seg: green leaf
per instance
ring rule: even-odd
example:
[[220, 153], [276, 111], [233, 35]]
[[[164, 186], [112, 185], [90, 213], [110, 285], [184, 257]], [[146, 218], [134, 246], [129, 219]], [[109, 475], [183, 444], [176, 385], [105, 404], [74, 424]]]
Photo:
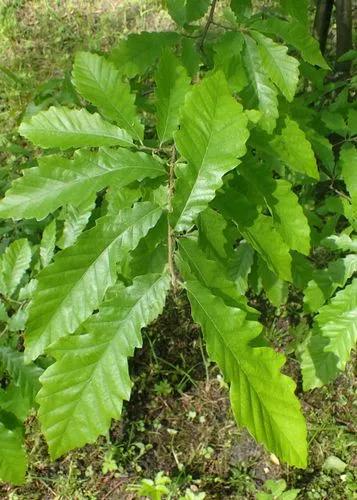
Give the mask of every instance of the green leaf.
[[234, 245], [239, 236], [239, 234], [235, 226], [227, 221], [225, 219], [220, 213], [209, 207], [201, 213], [199, 217], [197, 226], [199, 231], [198, 236], [198, 245], [204, 250], [208, 257], [220, 261], [225, 264], [234, 257]]
[[186, 238], [179, 241], [179, 267], [183, 275], [186, 280], [195, 279], [199, 280], [205, 287], [211, 290], [213, 294], [220, 296], [224, 300], [227, 305], [236, 306], [250, 312], [256, 311], [248, 307], [245, 298], [238, 289], [235, 282], [230, 278], [228, 270], [224, 267], [222, 263], [216, 261], [208, 258], [205, 254], [199, 247], [196, 241]]
[[32, 403], [34, 400], [39, 388], [39, 378], [43, 371], [43, 370], [34, 364], [24, 364], [24, 354], [8, 347], [0, 346], [0, 366], [7, 371], [14, 384], [19, 387], [23, 397], [28, 399]]
[[185, 69], [180, 65], [178, 60], [170, 51], [166, 50], [161, 57], [155, 79], [156, 83], [157, 130], [160, 141], [160, 145], [173, 138], [173, 134], [178, 127], [179, 119], [179, 111], [184, 102], [186, 93], [188, 92], [190, 85], [190, 80]]
[[23, 307], [20, 307], [16, 312], [16, 313], [12, 315], [8, 322], [8, 328], [10, 332], [17, 332], [22, 331], [25, 329], [25, 325], [28, 317], [28, 312], [27, 308]]
[[122, 129], [106, 121], [97, 113], [91, 114], [85, 109], [78, 110], [52, 106], [48, 110], [40, 112], [32, 117], [27, 121], [22, 122], [19, 128], [19, 133], [37, 146], [44, 148], [59, 148], [63, 150], [71, 148], [111, 146], [119, 145], [124, 147], [128, 147], [132, 146], [132, 138]]
[[24, 275], [30, 264], [32, 256], [31, 248], [27, 239], [22, 238], [15, 241], [8, 246], [5, 251], [0, 257], [0, 289], [1, 293], [9, 297], [11, 297], [19, 285]]
[[354, 210], [357, 217], [357, 174], [356, 176], [357, 168], [357, 148], [349, 145], [345, 146], [341, 150], [340, 155], [339, 162], [341, 166], [342, 174], [343, 178], [345, 182], [353, 204]]
[[167, 5], [168, 11], [173, 20], [178, 24], [182, 26], [185, 24], [190, 23], [199, 19], [204, 16], [205, 13], [208, 9], [211, 0], [167, 0]]
[[273, 82], [281, 91], [288, 101], [292, 101], [296, 92], [299, 76], [299, 62], [295, 58], [288, 55], [288, 48], [283, 45], [275, 43], [272, 39], [265, 36], [257, 32], [250, 32], [258, 45], [263, 65], [265, 71]]
[[121, 40], [118, 46], [111, 51], [110, 59], [115, 65], [121, 74], [131, 78], [139, 74], [142, 75], [152, 66], [153, 66], [165, 47], [172, 47], [179, 39], [178, 33], [169, 32], [143, 32], [139, 34], [130, 34], [125, 40]]
[[78, 327], [101, 303], [107, 289], [114, 284], [116, 278], [115, 264], [137, 246], [140, 240], [159, 219], [161, 214], [161, 209], [148, 202], [136, 204], [133, 209], [124, 209], [116, 216], [109, 216], [99, 219], [96, 226], [92, 229], [83, 233], [75, 245], [58, 253], [53, 263], [40, 273], [37, 288], [30, 306], [25, 343], [27, 360], [34, 359], [44, 352], [46, 348], [58, 339], [75, 331]]
[[252, 27], [264, 33], [273, 34], [283, 39], [288, 44], [293, 46], [300, 52], [303, 59], [307, 62], [325, 69], [330, 69], [327, 63], [321, 53], [318, 42], [313, 38], [306, 26], [296, 20], [285, 21], [275, 16], [263, 21], [255, 21], [252, 23]]
[[73, 245], [77, 240], [79, 236], [85, 228], [94, 209], [96, 196], [92, 194], [88, 198], [83, 200], [77, 207], [70, 204], [65, 206], [61, 215], [64, 219], [63, 233], [57, 244], [59, 248], [63, 249]]
[[210, 358], [218, 364], [226, 381], [230, 383], [230, 396], [233, 412], [238, 423], [246, 427], [257, 440], [265, 445], [268, 450], [276, 454], [280, 459], [298, 467], [306, 467], [307, 450], [305, 421], [301, 413], [299, 401], [294, 395], [295, 385], [291, 379], [279, 372], [284, 362], [284, 357], [268, 347], [251, 347], [252, 342], [259, 336], [262, 326], [255, 321], [247, 321], [245, 312], [237, 308], [227, 306], [220, 297], [216, 297], [197, 281], [188, 281], [186, 285], [194, 319], [202, 328]]
[[183, 36], [181, 42], [182, 49], [181, 52], [181, 60], [189, 75], [193, 77], [197, 74], [201, 61], [201, 54], [197, 51], [196, 46], [194, 39], [186, 38], [188, 37]]
[[[258, 164], [254, 160], [245, 162], [240, 168], [241, 175], [249, 181], [249, 186], [244, 186], [247, 196], [253, 197], [253, 193], [258, 191], [261, 196], [261, 203], [266, 205], [273, 218], [274, 226], [290, 249], [295, 250], [308, 256], [310, 252], [310, 228], [306, 217], [300, 204], [297, 195], [293, 192], [291, 183], [283, 179], [274, 179], [269, 168]], [[293, 219], [294, 224], [290, 223]]]
[[352, 60], [352, 61], [356, 59], [357, 55], [357, 50], [352, 49], [350, 50], [349, 50], [340, 56], [337, 60], [339, 62], [343, 62]]
[[262, 285], [268, 298], [273, 305], [278, 308], [285, 303], [288, 297], [288, 283], [278, 278], [276, 274], [270, 270], [264, 261], [260, 257], [258, 265], [259, 273], [262, 281]]
[[282, 162], [295, 171], [316, 179], [319, 179], [319, 175], [316, 160], [310, 143], [306, 138], [305, 134], [295, 121], [287, 117], [285, 120], [285, 126], [282, 130], [281, 134], [275, 137], [271, 144]]
[[242, 295], [245, 294], [248, 288], [248, 276], [251, 270], [253, 264], [254, 258], [254, 251], [252, 247], [243, 239], [239, 244], [232, 262], [230, 264], [230, 274], [235, 282], [238, 290]]
[[[349, 134], [350, 136], [354, 136], [357, 135], [357, 109], [350, 108], [348, 111], [348, 126]], [[357, 55], [357, 51], [355, 51], [356, 53]]]
[[343, 287], [351, 276], [357, 272], [357, 255], [352, 255], [352, 254], [330, 263], [327, 269], [319, 269], [313, 271], [312, 280], [309, 281], [307, 287], [304, 291], [304, 310], [307, 312], [313, 313], [323, 305], [332, 295], [338, 287]]
[[323, 246], [332, 250], [336, 250], [356, 252], [357, 253], [357, 237], [351, 237], [346, 234], [340, 234], [338, 235], [332, 235], [322, 240], [321, 243]]
[[277, 94], [275, 87], [271, 84], [267, 75], [264, 69], [264, 64], [257, 44], [254, 39], [247, 35], [244, 35], [245, 43], [243, 54], [243, 58], [248, 76], [251, 84], [248, 88], [248, 95], [247, 108], [257, 108], [261, 111], [262, 115], [260, 122], [261, 127], [268, 133], [272, 133], [276, 124], [276, 120], [279, 116]]
[[1, 445], [0, 462], [0, 480], [17, 485], [24, 483], [27, 466], [27, 460], [21, 437], [16, 430], [7, 429], [4, 424], [0, 422], [0, 441]]
[[25, 301], [31, 299], [35, 290], [37, 286], [37, 279], [32, 278], [34, 279], [30, 279], [30, 281], [19, 290], [18, 299], [20, 301]]
[[53, 219], [46, 227], [43, 232], [39, 250], [40, 254], [40, 258], [42, 267], [46, 267], [51, 261], [54, 255], [56, 240], [56, 219]]
[[222, 184], [222, 176], [227, 172], [233, 169], [239, 162], [238, 157], [244, 155], [246, 150], [245, 143], [248, 138], [247, 119], [243, 112], [241, 105], [235, 101], [231, 95], [223, 73], [218, 72], [206, 78], [199, 84], [195, 86], [186, 100], [182, 113], [179, 130], [175, 135], [176, 146], [183, 157], [188, 161], [188, 165], [181, 166], [176, 169], [177, 178], [173, 205], [174, 209], [173, 218], [176, 231], [182, 231], [190, 227], [199, 213], [203, 211], [215, 196], [215, 192]]
[[168, 230], [168, 225], [167, 214], [164, 213], [158, 222], [148, 233], [146, 237], [141, 240], [135, 250], [130, 255], [126, 266], [121, 267], [120, 272], [129, 280], [136, 276], [146, 274], [146, 273], [159, 274], [163, 272], [167, 264], [168, 256], [167, 240]]
[[273, 272], [282, 279], [288, 281], [292, 281], [291, 268], [291, 256], [289, 252], [289, 248], [275, 228], [273, 218], [259, 213], [253, 201], [247, 198], [242, 191], [237, 192], [233, 189], [226, 190], [219, 198], [217, 202], [220, 209], [223, 210], [224, 215], [237, 223], [239, 231], [247, 241], [261, 256]]
[[276, 230], [274, 226], [271, 218], [260, 214], [254, 221], [253, 225], [250, 227], [245, 225], [244, 221], [239, 225], [238, 225], [243, 235], [250, 244], [261, 256], [265, 261], [270, 269], [278, 276], [282, 279], [288, 281], [292, 281], [291, 270], [291, 256], [289, 252], [289, 248], [282, 239], [280, 235]]
[[9, 319], [9, 317], [7, 313], [6, 307], [4, 303], [5, 302], [0, 302], [0, 321], [3, 322], [7, 323]]
[[238, 18], [245, 17], [250, 17], [250, 16], [252, 12], [252, 4], [251, 0], [231, 0], [230, 5], [232, 11], [236, 14]]
[[144, 128], [139, 119], [136, 112], [136, 108], [134, 103], [135, 97], [131, 92], [130, 85], [123, 82], [122, 77], [120, 73], [111, 62], [107, 61], [103, 56], [86, 52], [78, 52], [76, 55], [72, 73], [72, 77], [73, 83], [77, 91], [86, 99], [97, 107], [101, 114], [110, 121], [114, 121], [117, 125], [125, 130], [134, 138], [140, 141], [143, 139], [144, 132]]
[[303, 377], [303, 382], [304, 390], [307, 390], [319, 387], [334, 380], [339, 373], [344, 370], [352, 349], [357, 339], [357, 278], [352, 283], [339, 292], [332, 298], [330, 303], [321, 308], [315, 320], [314, 327], [311, 335], [303, 347], [301, 358], [301, 366]]
[[6, 388], [6, 390], [0, 389], [0, 411], [3, 410], [14, 415], [20, 422], [24, 422], [27, 417], [32, 404], [28, 397], [24, 397], [20, 387], [11, 382]]
[[[310, 251], [310, 228], [306, 217], [296, 195], [292, 190], [292, 185], [283, 179], [280, 179], [275, 181], [276, 186], [272, 194], [268, 199], [268, 205], [271, 211], [274, 221], [274, 225], [290, 249], [295, 250], [305, 255], [309, 255]], [[292, 226], [291, 221], [295, 221]]]
[[281, 0], [281, 5], [284, 12], [288, 14], [293, 18], [294, 18], [301, 23], [306, 26], [308, 25], [308, 16], [309, 0], [298, 0], [300, 1], [292, 0]]
[[117, 189], [114, 183], [108, 189], [106, 195], [107, 211], [108, 215], [114, 215], [124, 208], [128, 208], [132, 207], [134, 203], [140, 199], [142, 195], [141, 189], [135, 187], [129, 186]]
[[327, 138], [320, 134], [314, 129], [306, 129], [305, 132], [306, 137], [310, 143], [317, 158], [321, 161], [331, 174], [333, 174], [335, 166], [335, 161], [332, 144]]
[[321, 112], [321, 117], [322, 121], [326, 126], [330, 130], [337, 133], [342, 136], [346, 136], [347, 134], [348, 128], [343, 115], [341, 113], [334, 111], [334, 112], [326, 110]]
[[135, 153], [125, 149], [114, 149], [102, 148], [98, 152], [80, 151], [76, 152], [72, 160], [56, 155], [43, 157], [38, 159], [39, 166], [24, 170], [23, 177], [15, 181], [5, 197], [0, 203], [0, 218], [11, 217], [15, 219], [32, 218], [42, 219], [60, 207], [68, 203], [77, 207], [81, 205], [85, 199], [111, 184], [115, 184], [117, 190], [137, 180], [142, 181], [145, 177], [154, 178], [165, 174], [164, 166], [157, 157], [148, 155], [140, 152]]
[[109, 428], [112, 418], [119, 419], [121, 414], [123, 400], [129, 400], [131, 389], [127, 358], [133, 356], [134, 349], [142, 346], [141, 329], [149, 324], [162, 312], [170, 282], [169, 275], [147, 275], [134, 278], [133, 285], [125, 289], [122, 285], [113, 287], [108, 294], [108, 298], [101, 306], [98, 313], [90, 318], [84, 325], [85, 334], [68, 337], [60, 340], [50, 349], [50, 353], [56, 358], [56, 362], [48, 368], [41, 378], [42, 387], [37, 399], [40, 406], [39, 416], [43, 432], [46, 438], [52, 459], [56, 459], [64, 453], [72, 449], [95, 441], [99, 435], [105, 435]]
[[239, 242], [238, 248], [234, 248], [239, 237], [239, 233], [236, 227], [233, 223], [228, 221], [219, 213], [209, 207], [205, 211], [201, 213], [198, 222], [198, 245], [204, 251], [207, 258], [217, 261], [224, 267], [228, 277], [235, 285], [239, 294], [244, 295], [248, 287], [248, 277], [253, 261], [254, 251], [250, 245], [243, 240]]
[[247, 73], [246, 73], [242, 59], [242, 52], [244, 44], [244, 38], [240, 32], [228, 31], [221, 37], [220, 37], [213, 47], [215, 53], [214, 58], [214, 64], [215, 70], [222, 70], [232, 91], [239, 92], [248, 85]]

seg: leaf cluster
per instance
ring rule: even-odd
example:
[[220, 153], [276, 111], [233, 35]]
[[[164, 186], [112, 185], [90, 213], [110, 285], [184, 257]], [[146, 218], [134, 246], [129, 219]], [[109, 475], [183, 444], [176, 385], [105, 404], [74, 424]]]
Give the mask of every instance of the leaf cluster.
[[308, 28], [308, 2], [282, 1], [276, 16], [254, 11], [249, 0], [232, 0], [219, 23], [214, 22], [216, 2], [189, 0], [167, 1], [167, 8], [178, 28], [173, 32], [131, 34], [107, 55], [80, 52], [75, 55], [70, 85], [72, 98], [68, 105], [40, 106], [25, 115], [18, 132], [43, 152], [14, 180], [0, 203], [0, 214], [9, 243], [0, 257], [0, 318], [5, 328], [0, 337], [0, 369], [3, 376], [0, 392], [0, 480], [19, 483], [24, 480], [27, 461], [23, 443], [24, 421], [31, 408], [35, 408], [53, 460], [72, 449], [96, 441], [121, 414], [123, 402], [129, 400], [132, 386], [127, 361], [142, 344], [141, 330], [163, 313], [167, 294], [187, 293], [193, 318], [201, 328], [210, 359], [218, 365], [227, 383], [233, 412], [238, 424], [246, 427], [255, 439], [286, 463], [304, 468], [307, 462], [306, 426], [294, 381], [280, 371], [287, 359], [266, 342], [260, 313], [247, 298], [263, 296], [282, 311], [292, 292], [301, 294], [305, 322], [311, 325], [295, 343], [295, 356], [300, 362], [305, 391], [330, 382], [344, 369], [357, 336], [356, 225], [356, 108], [349, 102], [352, 84], [326, 81], [329, 68]]

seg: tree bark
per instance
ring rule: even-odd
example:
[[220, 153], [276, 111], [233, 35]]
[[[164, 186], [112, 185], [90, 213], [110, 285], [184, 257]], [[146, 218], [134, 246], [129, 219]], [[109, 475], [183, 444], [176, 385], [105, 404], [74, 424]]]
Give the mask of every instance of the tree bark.
[[334, 0], [318, 0], [317, 3], [315, 16], [314, 23], [314, 33], [318, 40], [322, 54], [325, 53], [327, 38], [330, 25], [332, 9], [334, 4]]
[[[336, 56], [337, 59], [345, 53], [353, 48], [352, 35], [352, 0], [336, 0], [336, 23], [337, 33]], [[348, 73], [351, 67], [351, 61], [336, 62], [336, 70], [341, 72]]]

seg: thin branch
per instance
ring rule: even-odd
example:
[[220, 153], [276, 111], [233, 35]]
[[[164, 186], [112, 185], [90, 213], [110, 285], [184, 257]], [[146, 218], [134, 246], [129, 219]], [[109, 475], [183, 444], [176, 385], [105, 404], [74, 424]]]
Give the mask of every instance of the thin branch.
[[330, 186], [333, 191], [340, 196], [345, 199], [346, 199], [351, 202], [351, 198], [349, 196], [337, 189], [332, 185], [333, 186]]
[[201, 39], [198, 46], [201, 51], [203, 51], [203, 46], [208, 33], [210, 27], [213, 21], [214, 14], [217, 3], [218, 0], [213, 0], [211, 6], [207, 21], [203, 31]]

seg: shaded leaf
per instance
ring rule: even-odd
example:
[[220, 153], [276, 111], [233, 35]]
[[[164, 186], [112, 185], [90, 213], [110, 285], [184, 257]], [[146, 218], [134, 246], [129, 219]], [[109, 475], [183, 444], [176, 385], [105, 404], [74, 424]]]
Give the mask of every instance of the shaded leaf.
[[262, 285], [268, 298], [273, 305], [278, 308], [287, 301], [288, 295], [288, 283], [278, 278], [276, 274], [270, 270], [263, 260], [260, 257], [259, 262], [259, 273], [262, 281]]
[[345, 182], [349, 193], [351, 197], [354, 212], [357, 217], [357, 149], [353, 146], [347, 146], [342, 147], [340, 154], [339, 162], [341, 166], [342, 174], [343, 178]]
[[348, 255], [345, 257], [331, 262], [327, 269], [322, 269], [314, 270], [312, 276], [312, 280], [309, 281], [307, 287], [304, 291], [304, 310], [307, 312], [314, 312], [322, 306], [332, 295], [338, 287], [343, 287], [351, 276], [357, 272], [357, 255]]
[[278, 275], [282, 279], [288, 281], [292, 281], [291, 268], [291, 257], [288, 247], [274, 226], [273, 218], [259, 213], [253, 200], [247, 198], [242, 191], [237, 192], [233, 189], [229, 189], [218, 199], [217, 204], [225, 216], [236, 222], [241, 233], [247, 241], [261, 256], [265, 261], [270, 269]]
[[208, 257], [220, 261], [226, 265], [234, 256], [234, 245], [239, 236], [239, 234], [235, 226], [227, 221], [225, 219], [220, 213], [209, 207], [201, 213], [198, 220], [198, 244], [205, 252]]
[[[247, 196], [253, 198], [257, 191], [261, 194], [260, 202], [268, 208], [273, 218], [274, 226], [290, 249], [295, 250], [306, 255], [310, 254], [310, 228], [306, 217], [300, 204], [297, 195], [293, 192], [293, 188], [292, 184], [284, 179], [274, 179], [271, 171], [253, 160], [243, 164], [240, 169], [241, 174], [249, 181], [249, 186], [243, 185]], [[294, 224], [290, 223], [294, 220]]]
[[316, 179], [319, 179], [319, 175], [316, 160], [310, 143], [306, 138], [305, 134], [295, 121], [287, 117], [285, 120], [285, 126], [282, 130], [281, 134], [276, 136], [272, 142], [273, 147], [282, 162], [295, 171]]
[[88, 198], [83, 200], [78, 206], [70, 205], [65, 205], [62, 215], [64, 222], [63, 232], [61, 237], [58, 242], [58, 247], [63, 249], [73, 245], [77, 240], [79, 236], [85, 228], [95, 206], [95, 194], [91, 194]]
[[241, 16], [245, 17], [249, 17], [251, 15], [252, 11], [252, 1], [250, 0], [231, 0], [230, 5], [231, 8], [234, 13], [240, 18]]
[[182, 26], [187, 23], [190, 23], [199, 19], [203, 16], [208, 9], [211, 0], [167, 0], [167, 5], [168, 11], [170, 15], [174, 20], [178, 24]]
[[0, 388], [0, 409], [13, 414], [19, 421], [23, 422], [27, 417], [32, 404], [30, 400], [27, 396], [24, 396], [20, 387], [13, 383], [11, 383], [6, 387], [6, 391]]
[[121, 40], [117, 47], [111, 51], [110, 59], [122, 75], [125, 75], [131, 78], [139, 74], [142, 75], [152, 66], [153, 66], [165, 47], [172, 47], [179, 39], [179, 34], [172, 32], [142, 32], [138, 34], [130, 34], [125, 40]]
[[253, 264], [254, 258], [254, 251], [252, 247], [243, 239], [239, 244], [232, 261], [230, 264], [230, 274], [235, 282], [238, 290], [240, 294], [245, 294], [248, 288], [248, 276], [251, 270]]
[[214, 60], [215, 69], [223, 71], [224, 74], [230, 87], [234, 91], [239, 92], [248, 85], [248, 80], [246, 71], [242, 59], [242, 53], [244, 45], [244, 38], [240, 32], [227, 31], [218, 40], [213, 47], [215, 53]]
[[0, 441], [1, 445], [0, 462], [0, 478], [2, 481], [9, 482], [16, 485], [24, 483], [25, 475], [27, 467], [27, 460], [21, 437], [17, 431], [6, 428], [4, 424], [0, 422]]
[[43, 371], [41, 368], [32, 363], [28, 364], [24, 364], [24, 354], [8, 347], [0, 346], [0, 366], [7, 371], [14, 384], [19, 387], [23, 397], [28, 399], [32, 403], [34, 400], [39, 388], [39, 378]]
[[309, 0], [298, 0], [300, 1], [292, 0], [281, 0], [281, 4], [283, 11], [291, 16], [301, 23], [306, 26], [308, 25], [308, 14]]
[[182, 238], [179, 243], [179, 267], [185, 279], [196, 279], [214, 294], [221, 297], [228, 305], [235, 306], [250, 312], [255, 315], [256, 311], [248, 307], [246, 299], [240, 292], [234, 281], [230, 278], [228, 270], [223, 264], [207, 257], [203, 251], [199, 247], [196, 241], [186, 238]]

